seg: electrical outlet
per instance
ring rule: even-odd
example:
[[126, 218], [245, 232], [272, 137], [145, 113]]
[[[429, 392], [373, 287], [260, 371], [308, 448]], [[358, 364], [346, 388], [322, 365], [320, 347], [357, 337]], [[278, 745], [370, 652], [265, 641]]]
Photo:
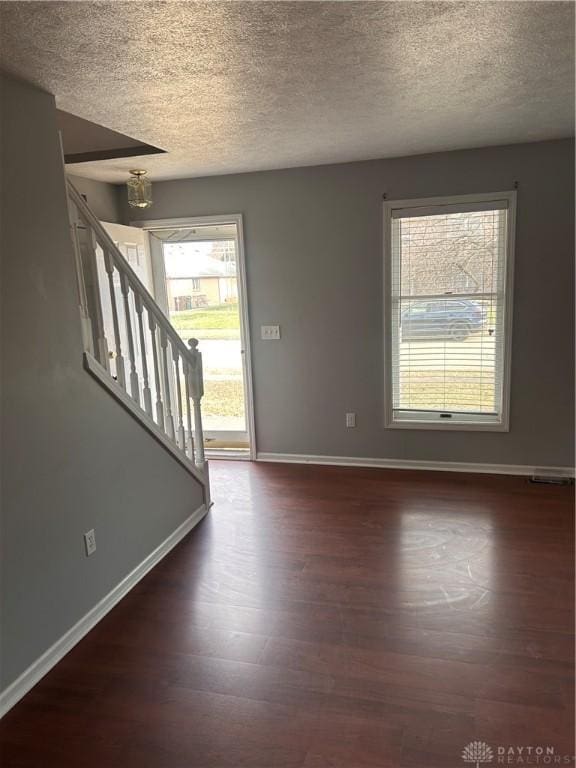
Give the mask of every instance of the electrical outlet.
[[346, 413], [346, 426], [347, 428], [351, 428], [356, 426], [356, 414], [354, 413]]
[[261, 338], [264, 340], [276, 340], [280, 339], [280, 325], [262, 325], [261, 328]]
[[94, 528], [84, 534], [84, 540], [85, 544], [86, 556], [92, 555], [96, 550], [96, 541]]

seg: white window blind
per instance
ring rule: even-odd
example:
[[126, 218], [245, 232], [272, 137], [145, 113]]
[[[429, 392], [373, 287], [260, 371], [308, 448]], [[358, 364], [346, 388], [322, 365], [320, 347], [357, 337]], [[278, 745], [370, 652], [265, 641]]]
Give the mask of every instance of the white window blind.
[[427, 426], [470, 428], [479, 425], [495, 428], [505, 425], [507, 414], [510, 282], [509, 277], [511, 230], [513, 216], [514, 192], [501, 197], [453, 198], [442, 202], [426, 200], [386, 205], [388, 246], [386, 316], [388, 392], [388, 424], [417, 426], [418, 421]]

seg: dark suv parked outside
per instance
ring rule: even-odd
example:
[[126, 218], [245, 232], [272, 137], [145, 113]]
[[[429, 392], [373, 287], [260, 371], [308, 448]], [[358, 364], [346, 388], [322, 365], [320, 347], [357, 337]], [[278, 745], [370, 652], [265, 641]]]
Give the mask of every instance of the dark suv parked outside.
[[483, 327], [486, 317], [485, 309], [478, 303], [467, 299], [434, 299], [411, 303], [401, 314], [401, 331], [402, 341], [425, 339], [431, 337], [449, 339], [460, 342], [466, 340], [471, 333], [479, 330]]

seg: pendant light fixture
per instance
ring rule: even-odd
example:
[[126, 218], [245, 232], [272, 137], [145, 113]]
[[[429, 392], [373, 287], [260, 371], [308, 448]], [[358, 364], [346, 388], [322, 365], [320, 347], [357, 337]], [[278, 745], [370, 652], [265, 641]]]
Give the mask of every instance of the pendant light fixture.
[[149, 208], [152, 204], [151, 182], [146, 176], [147, 171], [136, 169], [130, 171], [131, 176], [127, 182], [128, 194], [128, 202], [131, 207], [140, 208]]

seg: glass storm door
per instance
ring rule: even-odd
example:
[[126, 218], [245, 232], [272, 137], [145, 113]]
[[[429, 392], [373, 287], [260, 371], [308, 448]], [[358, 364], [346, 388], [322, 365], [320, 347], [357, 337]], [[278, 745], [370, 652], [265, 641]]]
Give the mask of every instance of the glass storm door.
[[157, 299], [182, 339], [197, 338], [202, 353], [205, 391], [202, 403], [202, 415], [206, 449], [225, 452], [247, 452], [250, 448], [251, 398], [248, 393], [246, 298], [243, 284], [238, 222], [216, 221], [211, 216], [209, 222], [171, 228], [152, 228], [153, 222], [146, 222], [151, 236], [151, 248]]

